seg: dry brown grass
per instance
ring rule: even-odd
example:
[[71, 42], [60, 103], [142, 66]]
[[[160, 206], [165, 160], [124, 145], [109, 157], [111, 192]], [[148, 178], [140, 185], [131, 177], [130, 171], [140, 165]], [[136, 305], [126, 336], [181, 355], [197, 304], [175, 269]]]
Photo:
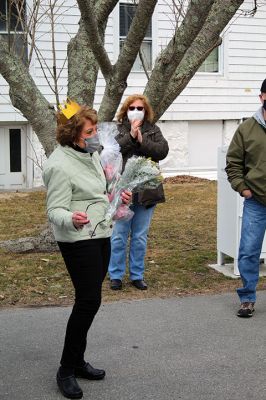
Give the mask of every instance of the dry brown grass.
[[[137, 299], [153, 297], [180, 296], [191, 294], [214, 293], [234, 290], [240, 282], [225, 277], [209, 268], [207, 264], [216, 262], [216, 183], [209, 181], [203, 182], [176, 184], [166, 182], [165, 187], [167, 202], [157, 206], [150, 231], [146, 262], [146, 269], [145, 278], [149, 286], [148, 291], [141, 292], [131, 286], [126, 275], [123, 290], [118, 292], [111, 291], [106, 279], [103, 290], [103, 301], [110, 301], [125, 299]], [[13, 254], [1, 251], [0, 276], [0, 302], [1, 306], [20, 305], [48, 305], [71, 304], [73, 296], [73, 292], [70, 280], [67, 274], [60, 254]], [[0, 240], [11, 239], [36, 234], [46, 219], [45, 212], [45, 192], [32, 192], [31, 193], [15, 194], [0, 197]], [[261, 279], [260, 288], [264, 286], [265, 280]]]

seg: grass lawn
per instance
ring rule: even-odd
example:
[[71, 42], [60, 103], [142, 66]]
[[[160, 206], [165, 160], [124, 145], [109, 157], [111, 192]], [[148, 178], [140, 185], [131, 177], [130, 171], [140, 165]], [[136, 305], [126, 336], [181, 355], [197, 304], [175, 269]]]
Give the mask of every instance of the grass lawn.
[[[146, 260], [146, 268], [145, 279], [149, 286], [148, 291], [141, 292], [131, 286], [126, 275], [123, 291], [115, 292], [110, 290], [108, 280], [104, 282], [103, 301], [112, 301], [122, 299], [137, 299], [153, 297], [181, 296], [191, 294], [214, 293], [234, 290], [240, 284], [239, 280], [227, 278], [209, 268], [207, 264], [216, 262], [216, 182], [210, 181], [202, 181], [194, 183], [165, 183], [167, 202], [157, 206], [150, 231]], [[72, 286], [59, 253], [43, 253], [13, 254], [0, 250], [0, 306], [21, 305], [50, 305], [71, 304], [73, 296]], [[45, 191], [22, 193], [0, 193], [0, 241], [15, 238], [35, 235], [40, 230], [46, 219], [45, 210]], [[264, 287], [266, 281], [260, 278], [260, 290]]]

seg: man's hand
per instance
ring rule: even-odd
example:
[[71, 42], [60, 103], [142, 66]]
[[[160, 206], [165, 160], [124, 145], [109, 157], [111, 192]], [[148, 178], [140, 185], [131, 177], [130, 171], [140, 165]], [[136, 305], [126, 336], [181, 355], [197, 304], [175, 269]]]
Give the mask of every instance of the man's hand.
[[87, 214], [83, 212], [77, 211], [75, 211], [72, 215], [72, 221], [74, 226], [78, 229], [80, 229], [85, 225], [90, 222], [87, 217]]
[[252, 192], [248, 189], [244, 189], [241, 193], [244, 198], [247, 199], [251, 198], [252, 196]]

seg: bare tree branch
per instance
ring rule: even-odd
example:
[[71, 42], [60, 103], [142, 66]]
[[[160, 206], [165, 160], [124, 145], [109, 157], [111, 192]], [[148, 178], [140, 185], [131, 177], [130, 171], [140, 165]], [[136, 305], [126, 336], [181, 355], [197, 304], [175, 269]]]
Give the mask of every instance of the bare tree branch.
[[150, 78], [148, 69], [146, 65], [146, 61], [143, 53], [141, 48], [140, 46], [139, 52], [139, 56], [143, 69], [148, 80], [150, 79], [148, 78]]
[[167, 46], [158, 57], [156, 61], [149, 81], [145, 89], [145, 94], [150, 100], [152, 106], [155, 110], [161, 101], [168, 83], [187, 50], [193, 42], [201, 29], [215, 1], [216, 0], [201, 0], [200, 2], [197, 0], [191, 0], [189, 7], [180, 27], [177, 27], [175, 34]]
[[33, 52], [36, 44], [35, 41], [36, 31], [37, 27], [39, 10], [40, 6], [40, 0], [35, 0], [33, 6], [32, 10], [28, 9], [29, 13], [28, 18], [28, 24], [25, 26], [24, 31], [25, 29], [25, 34], [30, 37], [29, 49], [28, 64], [30, 66], [33, 54]]
[[24, 116], [31, 124], [35, 132], [38, 132], [38, 136], [45, 149], [47, 156], [53, 150], [55, 142], [54, 133], [56, 125], [54, 111], [48, 102], [40, 92], [35, 83], [30, 75], [28, 70], [21, 60], [16, 56], [9, 52], [8, 44], [0, 37], [0, 73], [8, 83], [10, 87], [10, 96], [12, 104], [21, 111]]
[[[92, 50], [88, 42], [88, 38], [83, 20], [81, 18], [79, 29], [77, 35], [68, 43], [68, 96], [76, 100], [81, 104], [85, 104], [93, 106], [95, 92], [99, 65]], [[108, 17], [118, 2], [118, 0], [95, 0], [91, 2], [91, 8], [94, 4], [94, 18], [96, 17], [99, 26], [100, 34], [103, 37]]]
[[159, 105], [155, 109], [155, 120], [158, 120], [186, 86], [202, 63], [214, 48], [218, 46], [221, 42], [220, 34], [244, 1], [245, 0], [216, 0], [216, 1], [201, 31], [188, 50], [169, 82], [165, 91], [165, 95]]
[[127, 86], [127, 79], [137, 56], [142, 42], [145, 36], [148, 26], [158, 0], [140, 0], [133, 19], [126, 39], [117, 61], [113, 68], [113, 73], [107, 83], [106, 88], [99, 112], [99, 119], [112, 120], [118, 107], [124, 92]]
[[98, 23], [105, 23], [118, 2], [120, 1], [118, 0], [97, 0], [95, 6], [95, 13]]
[[98, 64], [92, 51], [89, 47], [87, 34], [84, 27], [84, 23], [81, 21], [78, 33], [68, 44], [68, 96], [81, 104], [86, 104], [92, 107], [93, 105], [96, 86], [97, 76], [99, 68]]
[[55, 89], [52, 84], [49, 77], [48, 76], [46, 70], [48, 71], [51, 77], [53, 76], [53, 72], [52, 70], [49, 66], [45, 58], [40, 50], [35, 45], [35, 54], [39, 63], [41, 69], [45, 79], [49, 87], [54, 94], [55, 94]]
[[52, 55], [53, 63], [52, 70], [52, 74], [54, 85], [54, 91], [56, 99], [57, 109], [60, 103], [59, 98], [58, 86], [57, 67], [57, 61], [55, 43], [55, 11], [56, 1], [52, 3], [52, 0], [49, 0], [50, 13], [51, 29], [51, 35]]
[[29, 142], [33, 152], [34, 152], [35, 159], [31, 157], [27, 156], [27, 158], [31, 160], [40, 170], [43, 170], [42, 160], [39, 160], [39, 158], [35, 148], [32, 142], [32, 141], [28, 135], [27, 134], [27, 139]]
[[174, 14], [177, 25], [178, 27], [180, 20], [184, 19], [185, 15], [186, 1], [182, 0], [172, 0], [172, 6], [173, 14]]
[[107, 53], [104, 47], [103, 32], [100, 34], [98, 27], [97, 21], [94, 15], [94, 9], [91, 0], [77, 0], [85, 27], [88, 37], [89, 41], [89, 45], [94, 54], [95, 57], [106, 80], [107, 80], [112, 73], [113, 69]]
[[153, 13], [158, 0], [140, 0], [138, 5], [127, 36], [122, 48], [115, 67], [118, 78], [120, 81], [124, 80], [125, 82], [129, 74], [137, 56], [142, 42], [144, 38]]

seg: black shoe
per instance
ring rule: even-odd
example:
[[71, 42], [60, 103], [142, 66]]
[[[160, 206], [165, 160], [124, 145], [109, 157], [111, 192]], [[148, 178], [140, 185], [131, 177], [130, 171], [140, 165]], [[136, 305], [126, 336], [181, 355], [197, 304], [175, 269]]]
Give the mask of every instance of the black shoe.
[[122, 281], [118, 279], [115, 279], [111, 280], [110, 288], [113, 290], [121, 290], [122, 288]]
[[133, 280], [132, 283], [132, 285], [136, 287], [137, 289], [142, 290], [147, 290], [148, 287], [146, 283], [142, 280]]
[[83, 367], [75, 368], [75, 370], [74, 372], [76, 377], [79, 377], [90, 380], [100, 380], [104, 378], [105, 376], [105, 371], [100, 369], [96, 369], [92, 367], [89, 363], [86, 363]]
[[76, 380], [75, 376], [73, 375], [63, 378], [60, 375], [59, 371], [58, 370], [56, 378], [58, 386], [60, 390], [64, 397], [71, 399], [80, 399], [83, 397], [83, 393]]
[[240, 304], [242, 305], [238, 311], [237, 315], [238, 317], [247, 318], [252, 317], [255, 310], [254, 307], [255, 303], [253, 302], [244, 302]]

